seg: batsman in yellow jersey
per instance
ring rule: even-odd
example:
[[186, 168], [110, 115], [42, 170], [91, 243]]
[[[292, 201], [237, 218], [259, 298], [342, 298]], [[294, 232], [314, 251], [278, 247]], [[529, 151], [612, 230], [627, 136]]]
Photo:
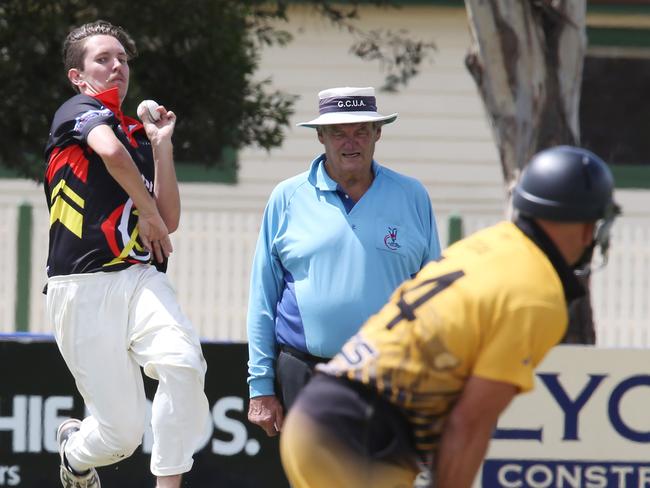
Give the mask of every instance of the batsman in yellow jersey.
[[449, 247], [438, 261], [426, 265], [414, 278], [402, 284], [383, 308], [369, 320], [329, 363], [320, 365], [316, 375], [300, 395], [286, 421], [281, 438], [281, 460], [293, 488], [410, 488], [423, 467], [430, 467], [434, 488], [463, 488], [472, 486], [499, 416], [516, 394], [532, 389], [535, 368], [549, 350], [562, 339], [568, 324], [568, 303], [586, 293], [574, 274], [588, 272], [595, 246], [606, 260], [610, 228], [619, 210], [613, 199], [613, 178], [606, 164], [593, 153], [576, 147], [558, 146], [538, 153], [528, 165], [512, 195], [516, 218], [483, 230]]

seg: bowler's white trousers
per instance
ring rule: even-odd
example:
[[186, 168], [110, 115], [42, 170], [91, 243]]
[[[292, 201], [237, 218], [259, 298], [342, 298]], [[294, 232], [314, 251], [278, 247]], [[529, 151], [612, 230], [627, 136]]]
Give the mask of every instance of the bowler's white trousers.
[[146, 375], [159, 381], [152, 408], [153, 448], [151, 458], [151, 472], [157, 476], [175, 475], [190, 471], [193, 462], [192, 456], [200, 441], [207, 421], [208, 403], [203, 390], [206, 367], [197, 334], [180, 309], [174, 291], [165, 274], [148, 265], [134, 265], [122, 271], [58, 276], [48, 279], [47, 312], [60, 350], [90, 413], [83, 421], [79, 432], [72, 435], [66, 446], [66, 456], [70, 463], [80, 469], [111, 464], [131, 455], [141, 442], [145, 426], [145, 398], [140, 365]]

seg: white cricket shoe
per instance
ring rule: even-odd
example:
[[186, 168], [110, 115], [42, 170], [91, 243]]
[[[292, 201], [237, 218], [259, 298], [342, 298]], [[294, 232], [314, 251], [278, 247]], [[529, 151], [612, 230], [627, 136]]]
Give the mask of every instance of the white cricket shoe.
[[65, 445], [72, 434], [80, 429], [81, 421], [77, 419], [69, 419], [61, 423], [57, 431], [57, 440], [59, 447], [59, 452], [61, 461], [60, 470], [60, 480], [64, 488], [101, 488], [101, 484], [95, 468], [91, 468], [87, 471], [81, 474], [75, 472], [69, 467], [64, 454]]
[[431, 472], [426, 468], [424, 468], [419, 472], [414, 481], [413, 488], [432, 488], [432, 479]]

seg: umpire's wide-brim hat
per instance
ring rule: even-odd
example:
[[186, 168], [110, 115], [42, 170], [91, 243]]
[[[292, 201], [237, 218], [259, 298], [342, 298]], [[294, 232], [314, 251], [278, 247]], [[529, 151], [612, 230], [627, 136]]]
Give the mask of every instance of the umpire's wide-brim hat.
[[374, 87], [339, 87], [325, 90], [319, 92], [319, 117], [310, 121], [296, 124], [299, 126], [315, 128], [326, 125], [372, 122], [381, 122], [385, 124], [391, 123], [396, 120], [398, 114], [384, 115], [377, 112], [377, 108]]

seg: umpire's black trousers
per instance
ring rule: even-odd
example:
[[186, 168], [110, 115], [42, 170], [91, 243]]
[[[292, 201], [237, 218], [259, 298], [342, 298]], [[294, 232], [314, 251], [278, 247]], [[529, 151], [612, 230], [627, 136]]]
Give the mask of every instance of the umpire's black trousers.
[[276, 392], [282, 403], [286, 413], [294, 403], [299, 393], [302, 389], [309, 381], [313, 375], [315, 366], [319, 363], [327, 362], [329, 359], [311, 355], [287, 346], [281, 346], [276, 365]]

